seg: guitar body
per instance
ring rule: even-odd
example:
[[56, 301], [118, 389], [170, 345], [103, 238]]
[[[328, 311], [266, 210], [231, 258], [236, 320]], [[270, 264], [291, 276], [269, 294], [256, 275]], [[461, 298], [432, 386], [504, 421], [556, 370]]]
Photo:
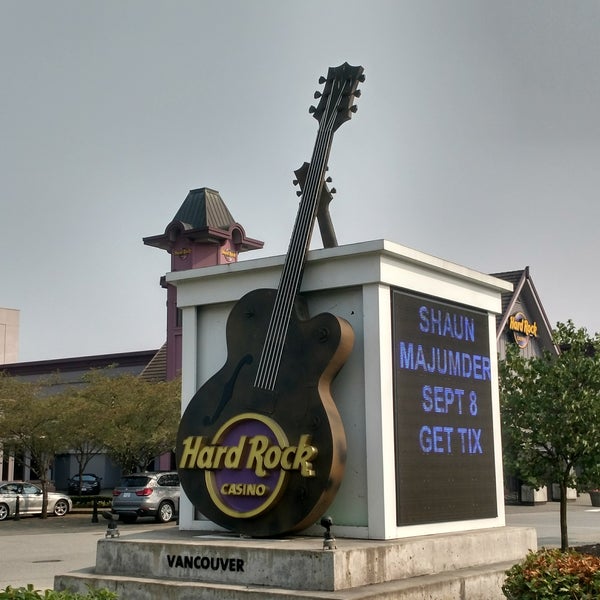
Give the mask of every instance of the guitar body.
[[325, 213], [327, 200], [322, 200], [327, 163], [334, 131], [356, 111], [352, 100], [359, 95], [358, 82], [364, 80], [363, 69], [345, 63], [329, 70], [322, 93], [314, 93], [321, 100], [310, 111], [320, 124], [312, 157], [308, 167], [302, 170], [302, 197], [277, 290], [261, 289], [250, 292], [238, 301], [229, 316], [226, 328], [227, 358], [224, 366], [197, 391], [182, 416], [177, 441], [177, 464], [183, 489], [195, 507], [207, 518], [231, 531], [255, 537], [275, 536], [303, 529], [316, 522], [331, 503], [342, 481], [346, 457], [346, 440], [342, 422], [331, 395], [331, 382], [346, 360], [353, 346], [354, 334], [348, 322], [326, 312], [310, 319], [299, 294], [304, 266], [316, 215]]
[[321, 517], [333, 499], [342, 481], [346, 455], [346, 439], [340, 416], [331, 395], [330, 384], [352, 350], [354, 335], [351, 327], [346, 321], [328, 313], [309, 318], [301, 300], [296, 298], [285, 340], [275, 387], [268, 390], [255, 386], [255, 378], [277, 290], [259, 289], [247, 294], [237, 302], [229, 316], [226, 329], [227, 359], [223, 367], [197, 391], [183, 414], [177, 440], [179, 473], [184, 491], [205, 517], [230, 530], [247, 535], [261, 537], [277, 535], [306, 528]]

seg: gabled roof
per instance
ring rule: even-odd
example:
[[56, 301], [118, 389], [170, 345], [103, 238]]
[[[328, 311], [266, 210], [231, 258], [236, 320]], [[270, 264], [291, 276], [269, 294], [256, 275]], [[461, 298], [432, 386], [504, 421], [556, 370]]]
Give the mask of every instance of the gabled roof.
[[[509, 305], [514, 304], [514, 302], [518, 296], [523, 283], [525, 272], [528, 270], [528, 267], [522, 270], [510, 271], [490, 274], [493, 276], [513, 284], [513, 292], [505, 292], [501, 294], [502, 311], [497, 320], [501, 321], [508, 311]], [[496, 325], [500, 325], [499, 321]]]
[[0, 365], [0, 370], [11, 376], [23, 381], [35, 383], [41, 381], [51, 379], [52, 384], [51, 393], [57, 393], [70, 389], [76, 389], [85, 384], [85, 376], [93, 370], [104, 369], [107, 376], [114, 377], [126, 374], [137, 376], [142, 372], [157, 354], [157, 350], [141, 351], [109, 354], [25, 362]]
[[21, 377], [48, 375], [55, 373], [78, 372], [86, 372], [92, 369], [100, 369], [116, 366], [115, 372], [126, 370], [136, 374], [140, 373], [147, 364], [156, 355], [157, 349], [150, 350], [107, 354], [65, 358], [26, 362], [22, 362], [0, 365], [0, 371], [4, 371], [9, 375]]
[[167, 345], [165, 342], [142, 371], [139, 376], [140, 378], [151, 382], [166, 381], [167, 371]]
[[557, 354], [558, 350], [553, 341], [552, 336], [552, 327], [544, 309], [530, 274], [529, 265], [524, 268], [525, 269], [491, 274], [493, 276], [513, 284], [513, 292], [506, 292], [501, 294], [502, 312], [497, 318], [497, 342], [505, 328], [510, 317], [514, 312], [516, 303], [520, 300], [532, 313], [531, 317], [542, 325], [540, 329], [540, 336], [544, 343], [544, 347], [553, 348]]
[[53, 375], [58, 377], [57, 385], [72, 384], [82, 384], [84, 375], [92, 370], [111, 368], [107, 373], [115, 376], [127, 373], [137, 376], [148, 381], [166, 381], [166, 342], [160, 349], [141, 351], [78, 357], [6, 364], [0, 365], [0, 370], [11, 376], [32, 381]]

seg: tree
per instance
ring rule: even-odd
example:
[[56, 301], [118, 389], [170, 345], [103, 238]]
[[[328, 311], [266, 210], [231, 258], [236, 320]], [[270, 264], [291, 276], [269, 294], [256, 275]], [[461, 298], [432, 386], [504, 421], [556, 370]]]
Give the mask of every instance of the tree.
[[151, 382], [132, 375], [109, 376], [106, 372], [95, 371], [86, 376], [87, 384], [79, 393], [79, 397], [89, 403], [104, 424], [101, 437], [104, 446], [111, 458], [126, 472], [144, 470], [152, 459], [175, 448], [177, 430], [180, 416], [180, 380], [165, 382]]
[[153, 458], [174, 449], [180, 414], [180, 380], [165, 382], [151, 382], [132, 375], [111, 376], [109, 370], [90, 372], [85, 378], [85, 385], [76, 390], [68, 389], [53, 395], [51, 388], [56, 382], [53, 378], [33, 385], [0, 372], [0, 444], [6, 449], [13, 450], [17, 459], [37, 473], [44, 491], [43, 516], [46, 516], [48, 480], [48, 474], [57, 453], [69, 451], [75, 455], [80, 476], [93, 456], [105, 451], [125, 471], [144, 470]]
[[0, 372], [0, 442], [5, 448], [14, 450], [16, 459], [37, 473], [43, 492], [42, 518], [47, 518], [48, 488], [48, 475], [56, 454], [66, 448], [65, 431], [61, 424], [61, 416], [60, 407], [51, 396], [44, 395], [43, 390], [53, 384], [49, 381], [34, 384], [20, 381]]
[[561, 547], [565, 551], [568, 547], [567, 508], [567, 488], [587, 489], [600, 483], [600, 341], [598, 334], [590, 336], [585, 328], [576, 328], [571, 320], [565, 324], [558, 323], [554, 335], [554, 341], [561, 351], [557, 356], [545, 351], [542, 357], [523, 358], [516, 347], [508, 348], [505, 360], [500, 363], [500, 389], [505, 465], [526, 482], [536, 488], [555, 482], [560, 487], [560, 513]]
[[55, 399], [61, 404], [63, 426], [68, 443], [68, 449], [77, 462], [79, 481], [79, 492], [81, 494], [82, 476], [88, 464], [93, 457], [104, 452], [104, 441], [109, 423], [104, 414], [81, 394], [67, 390]]

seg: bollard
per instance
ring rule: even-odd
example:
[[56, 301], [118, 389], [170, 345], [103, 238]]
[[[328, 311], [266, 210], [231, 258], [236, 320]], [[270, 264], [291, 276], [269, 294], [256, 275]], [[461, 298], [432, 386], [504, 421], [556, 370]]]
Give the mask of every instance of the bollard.
[[331, 528], [333, 524], [333, 519], [329, 516], [327, 516], [322, 518], [320, 522], [321, 526], [325, 528], [323, 543], [323, 550], [326, 551], [333, 550], [337, 548], [336, 544], [336, 540], [331, 532]]
[[19, 521], [20, 519], [20, 498], [17, 494], [16, 502], [15, 511], [14, 521]]
[[109, 511], [103, 511], [103, 517], [108, 520], [107, 529], [105, 534], [105, 538], [109, 537], [112, 539], [115, 537], [120, 537], [120, 532], [118, 529], [118, 515], [113, 514]]
[[97, 523], [99, 522], [98, 517], [98, 496], [95, 496], [93, 500], [93, 504], [92, 523]]

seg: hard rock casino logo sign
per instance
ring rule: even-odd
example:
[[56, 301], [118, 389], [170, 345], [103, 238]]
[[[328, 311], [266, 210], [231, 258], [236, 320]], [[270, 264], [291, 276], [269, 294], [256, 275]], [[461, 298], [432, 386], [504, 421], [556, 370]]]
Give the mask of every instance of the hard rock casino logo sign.
[[183, 446], [178, 465], [179, 469], [198, 469], [198, 476], [204, 478], [206, 488], [214, 504], [223, 514], [240, 519], [255, 517], [269, 510], [280, 497], [292, 472], [307, 478], [315, 477], [313, 462], [318, 454], [318, 449], [311, 444], [311, 435], [302, 433], [294, 443], [290, 443], [281, 427], [272, 418], [254, 413], [242, 413], [230, 419], [222, 425], [211, 439], [205, 436], [189, 436], [183, 440]]

